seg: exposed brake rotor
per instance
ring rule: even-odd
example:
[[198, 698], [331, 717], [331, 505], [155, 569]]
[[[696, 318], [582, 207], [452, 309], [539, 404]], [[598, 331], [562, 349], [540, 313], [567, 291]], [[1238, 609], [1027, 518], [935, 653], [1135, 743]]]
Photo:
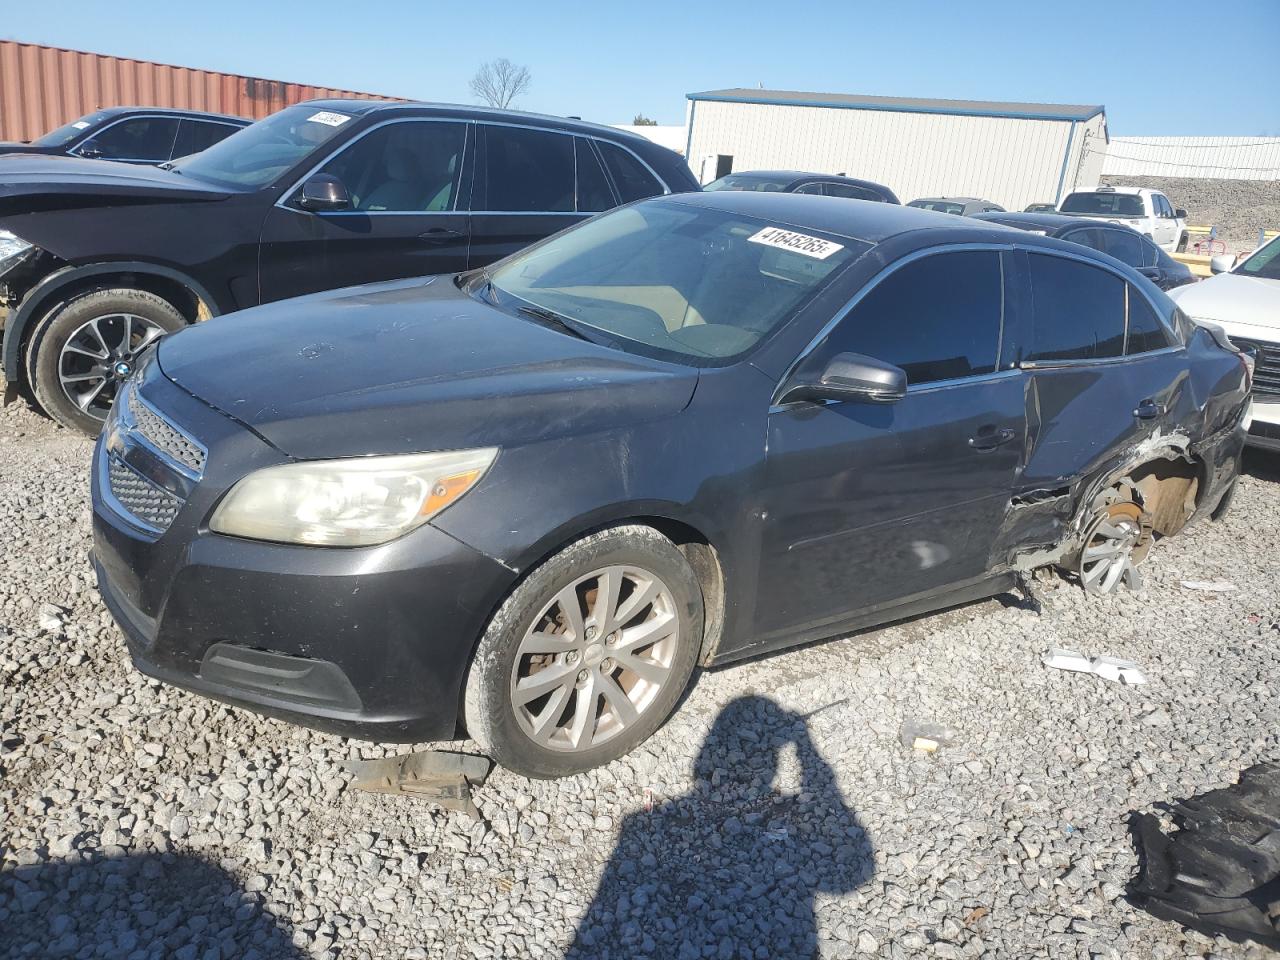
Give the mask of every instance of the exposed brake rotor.
[[1122, 583], [1136, 592], [1143, 587], [1137, 567], [1147, 555], [1152, 541], [1152, 517], [1132, 500], [1123, 500], [1102, 506], [1086, 529], [1075, 572], [1086, 592], [1092, 594], [1109, 594]]

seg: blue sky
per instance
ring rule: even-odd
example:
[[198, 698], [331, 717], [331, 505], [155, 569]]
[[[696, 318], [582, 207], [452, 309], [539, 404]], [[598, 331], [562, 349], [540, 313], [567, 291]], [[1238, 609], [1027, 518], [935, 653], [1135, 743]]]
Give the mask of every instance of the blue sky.
[[736, 86], [925, 97], [1106, 104], [1113, 135], [1280, 135], [1275, 59], [1280, 47], [1280, 0], [1242, 0], [1223, 5], [1186, 0], [1049, 3], [1044, 0], [917, 0], [791, 4], [750, 0], [565, 3], [553, 0], [471, 2], [314, 0], [305, 4], [263, 0], [163, 0], [46, 0], [40, 4], [10, 1], [0, 19], [0, 37], [245, 74], [422, 99], [472, 103], [467, 82], [482, 61], [504, 56], [531, 69], [534, 85], [517, 107], [608, 122], [627, 122], [639, 111], [663, 123], [683, 123], [687, 92]]

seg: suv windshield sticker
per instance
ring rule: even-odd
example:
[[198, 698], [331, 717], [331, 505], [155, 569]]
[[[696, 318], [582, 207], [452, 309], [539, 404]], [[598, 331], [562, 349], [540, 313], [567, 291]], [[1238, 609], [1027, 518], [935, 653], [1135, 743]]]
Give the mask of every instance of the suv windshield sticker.
[[351, 117], [339, 113], [322, 111], [314, 114], [308, 118], [308, 122], [317, 122], [331, 126], [336, 127], [348, 121]]
[[842, 245], [815, 237], [768, 226], [747, 239], [749, 241], [798, 253], [813, 258], [823, 260], [843, 249]]
[[85, 129], [91, 125], [86, 121], [77, 121], [71, 125], [76, 129]]

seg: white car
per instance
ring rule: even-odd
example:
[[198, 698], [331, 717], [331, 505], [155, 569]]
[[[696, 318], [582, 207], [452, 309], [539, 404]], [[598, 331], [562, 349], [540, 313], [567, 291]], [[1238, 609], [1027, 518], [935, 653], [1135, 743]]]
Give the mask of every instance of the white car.
[[1215, 276], [1201, 282], [1170, 290], [1169, 294], [1186, 314], [1199, 323], [1220, 326], [1238, 347], [1254, 350], [1252, 421], [1249, 427], [1248, 443], [1257, 446], [1280, 451], [1280, 236], [1255, 251], [1232, 270], [1230, 255], [1214, 257], [1210, 265]]
[[1186, 247], [1186, 210], [1175, 209], [1163, 192], [1146, 188], [1101, 186], [1091, 190], [1075, 191], [1064, 198], [1057, 212], [1086, 218], [1123, 224], [1143, 234], [1167, 252], [1180, 251]]

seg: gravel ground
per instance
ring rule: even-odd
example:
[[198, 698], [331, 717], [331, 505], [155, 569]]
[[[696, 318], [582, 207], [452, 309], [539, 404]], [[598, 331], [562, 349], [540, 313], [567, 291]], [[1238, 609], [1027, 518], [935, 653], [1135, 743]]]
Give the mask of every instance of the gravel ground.
[[[475, 797], [487, 824], [411, 801], [351, 791], [338, 764], [385, 751], [252, 716], [146, 680], [127, 666], [122, 640], [97, 599], [88, 565], [87, 443], [17, 405], [0, 414], [0, 956], [225, 958], [314, 957], [937, 957], [1264, 957], [1263, 949], [1185, 932], [1130, 908], [1121, 895], [1137, 864], [1125, 827], [1128, 812], [1233, 782], [1241, 768], [1280, 755], [1280, 584], [1274, 558], [1280, 534], [1280, 461], [1253, 456], [1229, 519], [1159, 545], [1146, 568], [1147, 592], [1097, 601], [1056, 580], [1041, 586], [1041, 611], [1009, 597], [701, 675], [678, 715], [647, 745], [611, 767], [561, 782], [528, 782], [499, 769]], [[1138, 660], [1151, 682], [1134, 688], [1043, 668], [1038, 658], [1051, 645]], [[902, 747], [899, 726], [911, 718], [954, 727], [954, 741], [931, 757]], [[1181, 579], [1236, 583], [1236, 592], [1207, 594], [1180, 587]]]

